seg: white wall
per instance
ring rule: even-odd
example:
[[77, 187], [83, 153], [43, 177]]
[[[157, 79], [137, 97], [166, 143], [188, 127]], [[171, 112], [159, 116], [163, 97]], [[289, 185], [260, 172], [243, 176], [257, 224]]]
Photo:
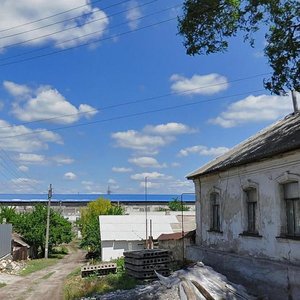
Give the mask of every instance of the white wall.
[[[266, 160], [262, 162], [249, 164], [213, 175], [203, 176], [194, 180], [197, 197], [196, 204], [196, 220], [197, 224], [196, 237], [196, 243], [202, 246], [230, 252], [252, 256], [269, 258], [282, 261], [288, 261], [300, 263], [300, 240], [296, 240], [283, 238], [279, 238], [283, 230], [284, 207], [284, 202], [282, 198], [281, 183], [291, 180], [300, 179], [300, 151], [283, 155], [274, 159]], [[259, 234], [261, 237], [240, 236], [240, 234], [246, 229], [245, 202], [243, 188], [252, 185], [256, 185], [258, 192], [258, 218], [257, 216]], [[220, 192], [221, 226], [223, 233], [209, 232], [210, 226], [210, 193], [214, 191]]]
[[131, 242], [125, 241], [101, 241], [102, 259], [102, 261], [109, 261], [113, 259], [116, 259], [123, 256], [123, 252], [125, 251], [134, 250], [140, 250], [144, 249], [144, 245], [143, 241], [129, 241]]

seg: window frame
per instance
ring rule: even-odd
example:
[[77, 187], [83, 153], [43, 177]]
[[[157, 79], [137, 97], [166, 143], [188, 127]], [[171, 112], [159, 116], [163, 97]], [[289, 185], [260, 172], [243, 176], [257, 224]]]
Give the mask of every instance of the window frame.
[[[282, 183], [283, 195], [284, 207], [286, 219], [285, 222], [285, 230], [286, 228], [284, 235], [287, 237], [300, 239], [300, 228], [298, 229], [298, 233], [297, 230], [296, 222], [300, 217], [300, 209], [298, 214], [296, 207], [295, 209], [296, 203], [295, 204], [296, 201], [299, 206], [300, 200], [299, 185], [299, 181], [287, 181], [289, 182]], [[286, 197], [285, 192], [285, 186], [286, 186], [293, 183], [297, 184], [297, 187], [298, 197], [292, 197], [290, 198]], [[289, 207], [293, 209], [291, 211]], [[290, 228], [293, 227], [292, 229]]]
[[221, 233], [221, 213], [220, 198], [220, 194], [219, 192], [214, 190], [215, 191], [210, 192], [209, 194], [210, 218], [210, 227], [209, 231], [212, 232], [217, 232]]

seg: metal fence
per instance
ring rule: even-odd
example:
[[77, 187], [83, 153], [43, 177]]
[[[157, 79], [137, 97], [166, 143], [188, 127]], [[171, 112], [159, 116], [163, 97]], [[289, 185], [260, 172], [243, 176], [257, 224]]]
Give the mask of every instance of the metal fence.
[[0, 259], [9, 254], [11, 254], [11, 249], [12, 233], [12, 225], [10, 224], [0, 224]]

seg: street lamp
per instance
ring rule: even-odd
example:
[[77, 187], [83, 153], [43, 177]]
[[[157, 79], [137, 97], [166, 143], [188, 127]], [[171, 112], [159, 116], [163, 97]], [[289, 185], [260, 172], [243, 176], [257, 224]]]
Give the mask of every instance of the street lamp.
[[195, 193], [187, 192], [185, 192], [180, 195], [181, 207], [181, 215], [182, 221], [181, 219], [182, 233], [182, 260], [184, 263], [185, 255], [185, 251], [184, 234], [184, 229], [183, 212], [183, 206], [184, 208], [183, 201], [183, 195], [195, 195]]

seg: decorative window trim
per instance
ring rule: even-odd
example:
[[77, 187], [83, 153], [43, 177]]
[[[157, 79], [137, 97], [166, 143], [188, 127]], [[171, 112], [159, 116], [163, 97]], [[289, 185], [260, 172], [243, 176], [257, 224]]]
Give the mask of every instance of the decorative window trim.
[[278, 183], [278, 184], [282, 185], [287, 183], [297, 181], [299, 184], [300, 182], [300, 175], [298, 174], [291, 173], [288, 171], [284, 172], [283, 174], [276, 178], [276, 180]]

